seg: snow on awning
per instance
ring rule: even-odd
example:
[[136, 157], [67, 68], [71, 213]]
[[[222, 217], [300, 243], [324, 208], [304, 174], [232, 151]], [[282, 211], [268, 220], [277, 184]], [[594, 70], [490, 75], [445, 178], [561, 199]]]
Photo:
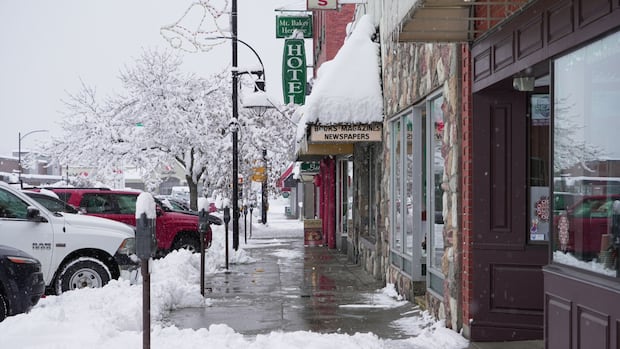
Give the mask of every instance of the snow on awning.
[[308, 125], [313, 124], [327, 125], [344, 124], [368, 124], [383, 121], [383, 101], [380, 74], [380, 65], [379, 44], [373, 41], [376, 29], [370, 16], [365, 15], [358, 20], [353, 30], [333, 59], [322, 64], [317, 74], [317, 78], [302, 110], [302, 114], [297, 133], [297, 140], [301, 141], [304, 137]]

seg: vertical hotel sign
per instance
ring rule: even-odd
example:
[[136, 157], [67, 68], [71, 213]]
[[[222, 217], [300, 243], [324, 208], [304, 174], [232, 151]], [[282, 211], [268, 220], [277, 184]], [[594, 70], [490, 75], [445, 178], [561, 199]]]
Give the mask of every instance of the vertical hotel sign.
[[306, 89], [306, 68], [305, 46], [304, 39], [286, 39], [284, 45], [283, 64], [282, 75], [284, 100], [285, 104], [294, 103], [299, 105], [303, 105], [305, 101]]

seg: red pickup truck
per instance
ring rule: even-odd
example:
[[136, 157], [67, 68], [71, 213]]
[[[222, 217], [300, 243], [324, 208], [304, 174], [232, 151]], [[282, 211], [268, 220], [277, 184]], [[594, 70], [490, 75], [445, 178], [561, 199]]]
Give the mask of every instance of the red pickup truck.
[[[106, 218], [136, 226], [136, 202], [140, 191], [122, 190], [113, 190], [102, 188], [48, 188], [58, 195], [60, 199], [76, 207], [85, 214]], [[163, 255], [174, 249], [184, 248], [194, 251], [200, 251], [200, 241], [198, 229], [198, 213], [187, 211], [178, 211], [156, 199], [157, 204], [156, 235], [158, 250], [158, 254]], [[205, 247], [209, 247], [212, 240], [212, 232], [210, 226], [205, 234]], [[222, 224], [218, 217], [210, 216], [210, 223]]]

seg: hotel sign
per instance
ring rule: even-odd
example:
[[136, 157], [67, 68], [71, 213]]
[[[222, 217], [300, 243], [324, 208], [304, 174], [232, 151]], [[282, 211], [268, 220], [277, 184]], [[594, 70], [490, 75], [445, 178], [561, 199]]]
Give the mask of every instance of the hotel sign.
[[293, 103], [299, 105], [303, 105], [305, 101], [306, 91], [306, 72], [307, 68], [306, 64], [305, 45], [304, 39], [286, 39], [284, 45], [282, 76], [284, 103], [287, 104]]
[[373, 123], [371, 124], [350, 124], [328, 125], [314, 125], [310, 126], [310, 133], [309, 142], [326, 143], [342, 143], [365, 142], [380, 142], [382, 139], [382, 123]]
[[304, 35], [304, 38], [312, 38], [312, 16], [310, 15], [308, 16], [276, 16], [276, 38], [287, 38], [291, 36], [296, 29], [302, 31]]

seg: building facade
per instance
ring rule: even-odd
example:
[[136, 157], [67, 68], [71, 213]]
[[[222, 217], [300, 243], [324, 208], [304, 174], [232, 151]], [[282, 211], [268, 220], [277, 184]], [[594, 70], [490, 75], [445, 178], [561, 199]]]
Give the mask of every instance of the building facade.
[[[362, 264], [369, 273], [394, 285], [409, 300], [418, 299], [449, 327], [475, 341], [494, 341], [543, 339], [547, 348], [617, 348], [620, 343], [620, 286], [618, 252], [620, 245], [620, 188], [616, 165], [620, 159], [620, 145], [614, 141], [614, 130], [620, 129], [620, 78], [614, 64], [620, 57], [620, 2], [616, 0], [548, 0], [448, 2], [435, 0], [368, 1], [355, 7], [351, 26], [369, 15], [376, 26], [380, 52], [383, 113], [381, 142], [354, 143], [350, 158], [352, 167], [339, 173], [353, 173], [350, 189], [352, 216], [343, 244], [352, 260]], [[336, 205], [322, 207], [321, 217], [336, 217], [327, 225], [338, 225], [338, 200]], [[349, 181], [329, 167], [327, 173], [334, 173], [334, 184]], [[338, 184], [321, 194], [338, 196]], [[326, 156], [337, 163], [338, 155]]]

